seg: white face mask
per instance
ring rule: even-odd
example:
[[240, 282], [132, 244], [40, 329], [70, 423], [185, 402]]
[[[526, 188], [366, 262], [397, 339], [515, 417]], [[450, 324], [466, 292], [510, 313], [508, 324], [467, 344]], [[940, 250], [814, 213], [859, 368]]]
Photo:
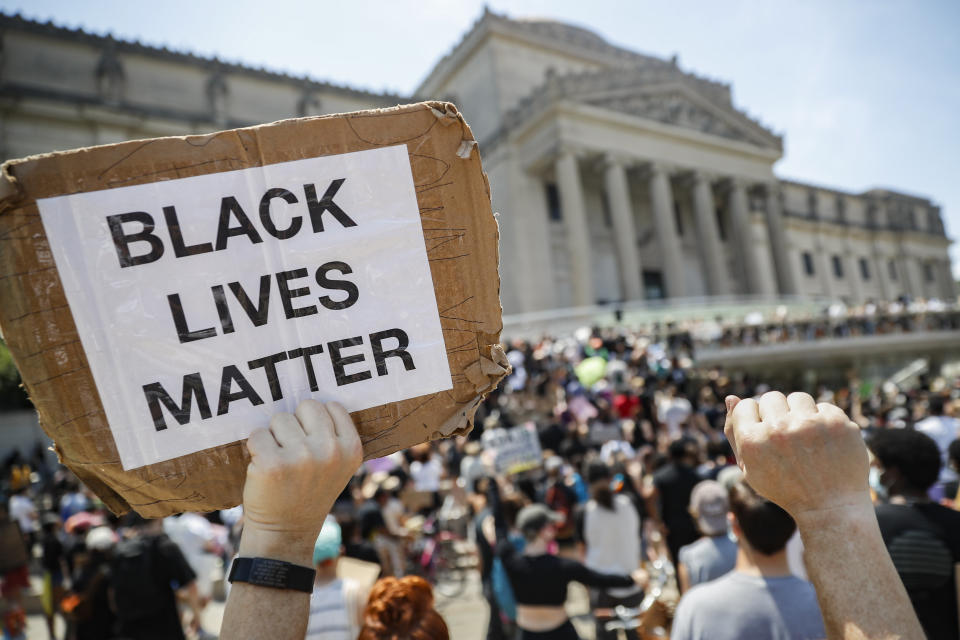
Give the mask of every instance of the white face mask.
[[871, 466], [869, 470], [868, 482], [870, 487], [876, 494], [879, 499], [885, 501], [889, 499], [889, 492], [887, 487], [883, 485], [881, 478], [882, 472], [878, 467]]

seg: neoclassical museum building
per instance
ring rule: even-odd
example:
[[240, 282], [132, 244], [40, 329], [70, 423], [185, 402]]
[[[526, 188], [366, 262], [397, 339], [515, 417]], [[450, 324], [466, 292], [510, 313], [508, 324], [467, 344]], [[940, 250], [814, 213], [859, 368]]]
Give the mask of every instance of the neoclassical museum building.
[[18, 16], [0, 16], [0, 157], [7, 158], [139, 138], [204, 133], [289, 118], [383, 107], [423, 99], [451, 99], [465, 115], [479, 142], [501, 228], [502, 301], [506, 314], [619, 302], [716, 296], [822, 296], [857, 304], [870, 299], [952, 298], [956, 295], [940, 209], [930, 199], [882, 189], [853, 193], [778, 178], [773, 167], [783, 154], [783, 139], [733, 105], [730, 85], [685, 72], [677, 63], [613, 46], [591, 31], [553, 21], [512, 19], [486, 10], [449, 54], [438, 61], [412, 96], [374, 93], [26, 20]]

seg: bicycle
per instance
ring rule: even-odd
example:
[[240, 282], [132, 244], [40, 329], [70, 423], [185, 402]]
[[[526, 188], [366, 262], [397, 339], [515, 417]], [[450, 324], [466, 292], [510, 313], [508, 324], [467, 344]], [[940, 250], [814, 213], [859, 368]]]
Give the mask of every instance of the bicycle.
[[670, 614], [667, 606], [662, 599], [664, 589], [674, 574], [673, 565], [667, 559], [659, 558], [652, 563], [651, 579], [646, 595], [639, 605], [633, 608], [619, 605], [612, 610], [616, 619], [607, 622], [603, 627], [608, 631], [615, 631], [619, 640], [628, 640], [628, 633], [639, 640], [660, 640], [669, 638], [668, 630]]

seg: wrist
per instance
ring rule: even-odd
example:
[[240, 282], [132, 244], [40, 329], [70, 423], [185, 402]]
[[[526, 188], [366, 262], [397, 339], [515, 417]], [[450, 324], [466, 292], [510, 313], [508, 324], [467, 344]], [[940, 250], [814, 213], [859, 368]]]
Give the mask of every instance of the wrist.
[[873, 504], [868, 493], [852, 495], [847, 499], [836, 500], [827, 506], [802, 510], [792, 514], [802, 537], [807, 537], [823, 531], [835, 531], [839, 529], [863, 530], [864, 527], [877, 527], [877, 522]]
[[306, 531], [282, 531], [260, 528], [253, 524], [245, 524], [238, 549], [238, 555], [245, 557], [261, 557], [284, 561], [307, 567], [312, 567], [312, 561], [313, 551], [319, 531], [312, 532]]

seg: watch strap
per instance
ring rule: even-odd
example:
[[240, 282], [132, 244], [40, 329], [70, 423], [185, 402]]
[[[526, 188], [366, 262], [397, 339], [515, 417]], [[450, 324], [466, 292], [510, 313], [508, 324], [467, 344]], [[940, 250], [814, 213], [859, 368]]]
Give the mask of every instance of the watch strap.
[[282, 589], [288, 589], [312, 593], [316, 573], [314, 569], [274, 559], [255, 557], [237, 557], [233, 561], [228, 578], [230, 582], [245, 582], [254, 585]]

